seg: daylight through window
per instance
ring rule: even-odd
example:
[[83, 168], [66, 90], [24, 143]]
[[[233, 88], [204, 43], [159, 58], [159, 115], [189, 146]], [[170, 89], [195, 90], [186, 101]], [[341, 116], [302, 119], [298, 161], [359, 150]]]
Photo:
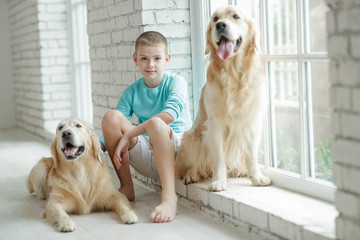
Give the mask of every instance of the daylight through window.
[[87, 15], [86, 0], [72, 0], [68, 2], [69, 14], [69, 34], [71, 37], [70, 42], [71, 62], [73, 90], [72, 96], [73, 102], [73, 116], [83, 119], [91, 125], [92, 123], [93, 112], [92, 101], [91, 80], [88, 37], [87, 32]]
[[[328, 73], [329, 61], [326, 50], [326, 14], [328, 10], [325, 0], [229, 0], [210, 0], [202, 4], [195, 5], [199, 11], [203, 11], [204, 19], [202, 24], [206, 26], [212, 13], [216, 8], [231, 4], [240, 6], [247, 14], [251, 16], [259, 27], [261, 48], [266, 63], [265, 68], [267, 77], [268, 95], [268, 109], [261, 152], [259, 162], [263, 164], [265, 173], [270, 176], [275, 184], [332, 201], [334, 190], [332, 182], [333, 175], [332, 170], [333, 160], [331, 156], [331, 112], [329, 100], [329, 92], [330, 86]], [[206, 64], [207, 58], [202, 52], [194, 53], [203, 56], [203, 63]], [[197, 34], [205, 34], [205, 26], [202, 32]], [[196, 102], [196, 93], [194, 98]]]

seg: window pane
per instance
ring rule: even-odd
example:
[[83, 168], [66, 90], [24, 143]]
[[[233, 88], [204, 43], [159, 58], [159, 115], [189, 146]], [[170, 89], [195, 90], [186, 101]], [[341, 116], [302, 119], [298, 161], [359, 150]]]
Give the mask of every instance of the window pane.
[[308, 7], [309, 5], [309, 10], [308, 17], [310, 37], [310, 52], [326, 52], [327, 48], [327, 38], [326, 15], [329, 8], [328, 7], [325, 2], [325, 0], [309, 0]]
[[74, 50], [74, 61], [75, 63], [79, 63], [88, 62], [89, 60], [89, 48], [87, 32], [86, 26], [87, 24], [87, 14], [86, 3], [85, 1], [83, 2], [75, 5], [71, 7], [72, 13], [72, 25], [73, 33], [72, 31], [73, 38], [77, 40], [73, 42], [74, 46], [73, 48]]
[[74, 88], [72, 89], [73, 93], [73, 116], [81, 118], [92, 125], [93, 111], [91, 89], [91, 75], [89, 53], [88, 35], [86, 30], [87, 20], [87, 15], [86, 0], [72, 0], [72, 5], [69, 5], [69, 11], [71, 11], [71, 25], [70, 29], [72, 32], [71, 36], [72, 38], [72, 52], [71, 50], [72, 64], [73, 83]]
[[215, 10], [220, 7], [223, 7], [228, 6], [228, 0], [211, 0], [210, 2], [210, 6], [211, 16]]
[[268, 13], [269, 13], [268, 25], [269, 37], [268, 42], [269, 40], [270, 54], [293, 54], [297, 52], [297, 37], [296, 30], [297, 32], [296, 23], [296, 5], [295, 0], [274, 0], [268, 1], [269, 7]]
[[298, 79], [298, 64], [295, 62], [277, 62], [275, 63], [271, 63], [271, 69], [270, 80], [273, 86], [272, 89], [275, 114], [274, 115], [275, 127], [276, 145], [276, 156], [275, 167], [297, 173], [300, 173], [301, 146], [300, 141], [301, 137], [300, 132], [300, 119], [299, 102]]
[[260, 12], [259, 1], [249, 0], [237, 0], [236, 3], [236, 5], [240, 7], [248, 16], [252, 17], [257, 25], [258, 26], [260, 26]]
[[332, 170], [333, 160], [331, 156], [331, 137], [332, 133], [331, 128], [331, 111], [329, 99], [330, 84], [328, 76], [328, 63], [311, 63], [311, 75], [313, 111], [314, 143], [315, 178], [320, 178], [326, 180], [332, 181]]

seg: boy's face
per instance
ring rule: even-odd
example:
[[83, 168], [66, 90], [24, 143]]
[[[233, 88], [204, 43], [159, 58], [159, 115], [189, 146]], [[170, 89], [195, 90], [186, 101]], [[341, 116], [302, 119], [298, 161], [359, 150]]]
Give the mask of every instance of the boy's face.
[[156, 87], [161, 83], [163, 76], [163, 72], [171, 57], [170, 55], [165, 53], [165, 47], [163, 44], [159, 44], [156, 46], [141, 44], [143, 45], [139, 45], [136, 51], [133, 55], [134, 62], [139, 68], [140, 73], [144, 76], [145, 82], [147, 86], [151, 88]]

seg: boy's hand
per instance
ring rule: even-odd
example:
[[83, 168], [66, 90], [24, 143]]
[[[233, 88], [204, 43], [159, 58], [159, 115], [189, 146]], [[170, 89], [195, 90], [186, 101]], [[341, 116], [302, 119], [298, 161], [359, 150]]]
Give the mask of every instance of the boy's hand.
[[115, 167], [117, 170], [121, 167], [121, 163], [124, 161], [127, 161], [127, 154], [129, 146], [129, 138], [124, 135], [120, 140], [114, 153], [114, 157], [113, 159]]

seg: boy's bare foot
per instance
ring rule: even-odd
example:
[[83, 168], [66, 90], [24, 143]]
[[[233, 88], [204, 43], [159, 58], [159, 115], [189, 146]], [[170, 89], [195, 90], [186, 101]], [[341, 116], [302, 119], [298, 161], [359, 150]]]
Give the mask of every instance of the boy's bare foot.
[[164, 197], [161, 202], [158, 206], [154, 208], [149, 217], [150, 222], [154, 223], [158, 223], [171, 222], [175, 217], [177, 213], [177, 198], [176, 193], [174, 196], [168, 197]]
[[125, 187], [120, 187], [118, 191], [126, 196], [127, 198], [130, 202], [135, 200], [135, 193], [133, 188], [131, 187], [127, 187], [123, 186]]

